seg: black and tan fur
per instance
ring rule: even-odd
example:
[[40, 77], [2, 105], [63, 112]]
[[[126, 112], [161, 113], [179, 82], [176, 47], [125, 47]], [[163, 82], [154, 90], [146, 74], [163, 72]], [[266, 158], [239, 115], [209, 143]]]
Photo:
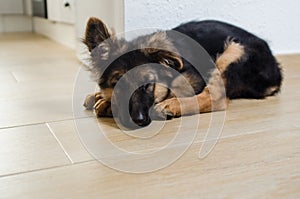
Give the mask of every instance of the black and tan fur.
[[[218, 21], [210, 21], [190, 22], [176, 27], [171, 31], [177, 31], [186, 35], [198, 42], [209, 54], [211, 58], [215, 63], [217, 69], [210, 71], [208, 79], [200, 75], [190, 63], [180, 56], [182, 50], [190, 52], [192, 57], [193, 52], [183, 41], [174, 39], [169, 31], [162, 31], [139, 37], [129, 42], [123, 39], [119, 39], [109, 32], [103, 22], [96, 18], [90, 18], [87, 24], [86, 33], [84, 41], [91, 53], [91, 71], [96, 75], [101, 91], [87, 98], [85, 105], [90, 108], [94, 105], [97, 116], [111, 116], [111, 102], [118, 107], [118, 117], [123, 125], [130, 127], [130, 121], [142, 127], [151, 123], [150, 108], [156, 117], [176, 117], [203, 112], [217, 111], [226, 109], [229, 100], [237, 98], [248, 98], [261, 99], [276, 94], [280, 89], [282, 78], [281, 70], [266, 42], [254, 35], [240, 28]], [[136, 74], [136, 78], [145, 78], [152, 83], [139, 87], [130, 98], [129, 107], [119, 106], [118, 96], [122, 96], [121, 92], [126, 92], [126, 88], [131, 88], [134, 84], [134, 79], [128, 79], [122, 91], [114, 90], [117, 81], [127, 72], [139, 65], [146, 65], [140, 74]], [[172, 74], [166, 70], [155, 71], [148, 63], [155, 63], [172, 68], [179, 72], [192, 87], [194, 91], [193, 93], [187, 92], [182, 83], [182, 77]], [[122, 117], [123, 109], [129, 109], [131, 118]], [[102, 67], [110, 61], [109, 66], [104, 72]], [[155, 83], [159, 80], [166, 83], [161, 84]], [[195, 99], [198, 103], [198, 107], [195, 107]], [[130, 47], [135, 50], [127, 52]], [[112, 100], [113, 91], [116, 97]], [[172, 90], [177, 92], [176, 98]], [[225, 86], [226, 91], [222, 90]]]

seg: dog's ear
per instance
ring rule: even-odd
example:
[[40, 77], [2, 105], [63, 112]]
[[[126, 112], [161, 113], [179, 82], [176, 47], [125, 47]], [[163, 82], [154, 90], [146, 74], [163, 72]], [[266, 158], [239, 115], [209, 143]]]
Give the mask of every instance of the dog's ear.
[[83, 42], [87, 45], [88, 49], [90, 52], [102, 42], [107, 39], [110, 38], [111, 35], [108, 30], [106, 26], [100, 19], [93, 17], [92, 17], [88, 20], [85, 33], [85, 38]]
[[151, 57], [153, 57], [155, 61], [156, 61], [159, 63], [168, 67], [171, 67], [179, 71], [182, 69], [183, 65], [182, 58], [176, 53], [178, 52], [174, 52], [163, 50], [157, 50], [151, 53]]
[[141, 51], [151, 59], [156, 62], [160, 63], [166, 66], [171, 67], [177, 70], [181, 70], [183, 66], [183, 62], [181, 57], [178, 53], [176, 48], [174, 46], [170, 39], [168, 39], [166, 32], [157, 32], [145, 38], [141, 41], [139, 45], [141, 49]]

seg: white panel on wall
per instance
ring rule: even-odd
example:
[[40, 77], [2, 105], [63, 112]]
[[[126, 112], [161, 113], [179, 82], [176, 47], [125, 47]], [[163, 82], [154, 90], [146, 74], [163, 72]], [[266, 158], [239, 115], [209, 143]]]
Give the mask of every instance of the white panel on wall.
[[60, 19], [60, 11], [59, 6], [60, 8], [60, 1], [62, 0], [49, 0], [51, 1], [47, 1], [47, 5], [48, 19], [54, 21], [59, 21]]
[[67, 23], [71, 23], [74, 24], [75, 22], [75, 3], [74, 1], [76, 0], [63, 0], [63, 1], [61, 5], [62, 17], [62, 21]]
[[4, 33], [11, 32], [32, 32], [32, 20], [30, 16], [14, 15], [0, 15], [0, 19], [2, 23], [0, 23], [0, 32], [6, 32]]
[[49, 20], [73, 24], [75, 21], [75, 4], [74, 0], [50, 0], [46, 2], [48, 3], [47, 4], [48, 18]]
[[5, 32], [30, 32], [32, 31], [31, 18], [29, 17], [27, 17], [15, 15], [16, 16], [10, 16], [4, 17]]
[[0, 14], [23, 14], [23, 0], [0, 0]]
[[300, 52], [300, 28], [299, 24], [300, 14], [299, 10], [300, 6], [300, 1], [292, 0], [287, 0], [283, 1], [279, 0], [228, 0], [224, 1], [208, 0], [191, 0], [187, 1], [177, 0], [125, 0], [125, 30], [131, 30], [139, 28], [150, 27], [165, 29], [172, 28], [181, 23], [191, 20], [217, 19], [238, 25], [246, 29], [267, 40], [275, 53], [291, 53]]

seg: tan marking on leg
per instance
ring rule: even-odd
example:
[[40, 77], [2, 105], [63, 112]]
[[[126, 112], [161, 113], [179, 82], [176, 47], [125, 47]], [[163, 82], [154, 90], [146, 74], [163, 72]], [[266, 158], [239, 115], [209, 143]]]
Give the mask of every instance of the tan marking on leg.
[[[171, 98], [163, 101], [159, 103], [155, 106], [155, 109], [159, 115], [163, 114], [164, 115], [169, 115], [174, 117], [178, 117], [182, 115], [188, 115], [206, 112], [225, 110], [227, 106], [229, 101], [226, 97], [224, 82], [219, 70], [215, 69], [212, 73], [211, 77], [207, 85], [203, 91], [199, 94], [193, 97]], [[195, 103], [196, 102], [198, 103], [198, 108]]]
[[[175, 117], [178, 117], [184, 115], [188, 115], [208, 112], [225, 110], [227, 106], [229, 100], [225, 99], [213, 100], [207, 87], [206, 87], [203, 92], [197, 95], [192, 97], [180, 98], [174, 98], [168, 99], [159, 103], [155, 106], [155, 109], [159, 115], [167, 115]], [[198, 103], [198, 108], [196, 103], [196, 102]]]
[[225, 80], [222, 75], [218, 69], [216, 69], [212, 71], [211, 76], [208, 82], [207, 87], [211, 94], [213, 99], [216, 100], [220, 100], [220, 99], [225, 97], [226, 96], [225, 85], [226, 84]]
[[219, 111], [224, 110], [226, 109], [229, 102], [229, 99], [224, 96], [217, 95], [217, 96], [212, 96], [217, 94], [211, 94], [216, 91], [214, 91], [212, 92], [207, 86], [204, 90], [204, 91], [197, 95], [198, 105], [199, 103], [199, 108], [201, 113], [215, 111]]
[[244, 46], [243, 46], [240, 44], [233, 41], [227, 41], [225, 44], [225, 49], [223, 53], [216, 59], [216, 65], [222, 74], [223, 73], [231, 63], [238, 62], [242, 57], [245, 53]]
[[211, 74], [211, 76], [204, 90], [199, 94], [197, 96], [200, 112], [207, 112], [225, 110], [227, 107], [229, 100], [226, 96], [226, 91], [225, 84], [226, 82], [221, 73], [218, 69], [215, 69]]

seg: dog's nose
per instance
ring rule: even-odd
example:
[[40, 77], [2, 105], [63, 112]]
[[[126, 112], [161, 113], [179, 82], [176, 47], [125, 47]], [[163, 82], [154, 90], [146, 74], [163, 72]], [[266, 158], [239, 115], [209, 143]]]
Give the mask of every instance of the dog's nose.
[[140, 112], [137, 116], [132, 118], [132, 119], [134, 122], [135, 123], [139, 126], [143, 127], [148, 126], [151, 122], [151, 121], [150, 117], [145, 115], [141, 113]]

